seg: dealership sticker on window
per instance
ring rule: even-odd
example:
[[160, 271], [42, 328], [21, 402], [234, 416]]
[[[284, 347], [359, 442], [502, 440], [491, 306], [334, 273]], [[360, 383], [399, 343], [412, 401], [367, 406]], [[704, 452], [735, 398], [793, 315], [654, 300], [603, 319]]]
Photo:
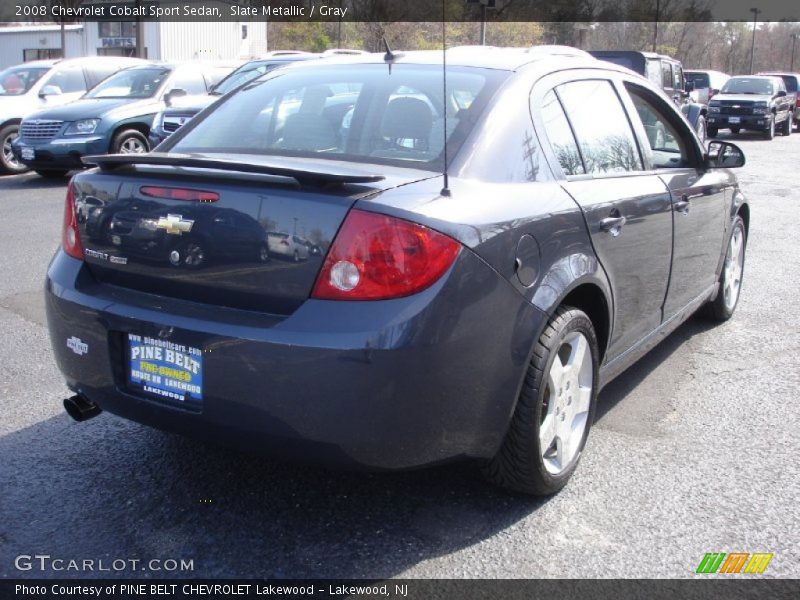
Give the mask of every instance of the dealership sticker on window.
[[129, 360], [128, 371], [130, 385], [136, 389], [153, 396], [195, 406], [202, 402], [202, 369], [203, 357], [200, 349], [161, 339], [129, 334], [128, 339]]

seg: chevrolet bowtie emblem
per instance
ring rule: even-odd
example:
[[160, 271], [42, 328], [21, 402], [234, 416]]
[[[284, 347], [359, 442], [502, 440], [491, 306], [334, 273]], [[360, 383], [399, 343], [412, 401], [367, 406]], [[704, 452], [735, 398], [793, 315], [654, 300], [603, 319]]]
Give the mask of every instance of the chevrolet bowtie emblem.
[[169, 234], [179, 235], [190, 232], [194, 222], [193, 220], [183, 219], [182, 215], [169, 214], [165, 217], [160, 217], [156, 224], [156, 228], [165, 230]]

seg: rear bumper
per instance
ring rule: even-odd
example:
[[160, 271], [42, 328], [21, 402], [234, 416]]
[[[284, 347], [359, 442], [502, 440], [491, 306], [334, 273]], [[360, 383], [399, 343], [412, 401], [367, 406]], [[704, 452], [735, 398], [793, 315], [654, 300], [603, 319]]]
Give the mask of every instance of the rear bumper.
[[[12, 145], [13, 155], [21, 162], [32, 169], [75, 169], [86, 168], [86, 165], [80, 160], [84, 156], [95, 154], [104, 154], [108, 152], [108, 140], [103, 136], [91, 136], [87, 138], [59, 138], [37, 144], [24, 141], [18, 138]], [[26, 151], [33, 152], [33, 158], [23, 156]]]
[[[337, 302], [309, 300], [288, 317], [233, 310], [152, 296], [96, 283], [84, 265], [59, 251], [50, 267], [46, 283], [46, 309], [55, 358], [69, 386], [111, 413], [159, 428], [239, 445], [282, 457], [350, 467], [401, 469], [433, 464], [462, 457], [490, 457], [496, 452], [507, 429], [534, 341], [546, 319], [509, 284], [466, 248], [448, 273], [431, 288], [408, 298], [378, 302]], [[128, 332], [162, 338], [203, 349], [203, 402], [201, 412], [193, 412], [131, 393], [125, 385], [124, 341]], [[75, 336], [89, 347], [79, 356], [65, 342]]]
[[740, 120], [737, 122], [731, 122], [731, 115], [725, 115], [715, 114], [713, 115], [709, 114], [707, 121], [709, 126], [722, 129], [733, 127], [738, 127], [742, 129], [759, 130], [765, 130], [769, 129], [771, 119], [771, 115], [745, 115], [732, 117]]

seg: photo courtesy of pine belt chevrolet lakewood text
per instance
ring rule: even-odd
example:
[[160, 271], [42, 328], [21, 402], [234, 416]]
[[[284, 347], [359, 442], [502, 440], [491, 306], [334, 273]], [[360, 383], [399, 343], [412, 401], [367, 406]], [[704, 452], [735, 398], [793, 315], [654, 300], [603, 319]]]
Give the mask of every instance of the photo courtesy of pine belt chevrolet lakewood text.
[[242, 446], [275, 456], [349, 468], [399, 470], [471, 458], [493, 483], [540, 496], [560, 490], [576, 469], [591, 427], [599, 390], [698, 310], [721, 322], [733, 316], [742, 284], [750, 211], [731, 169], [745, 164], [742, 150], [727, 141], [703, 142], [670, 97], [646, 79], [622, 67], [563, 46], [530, 48], [455, 48], [442, 52], [378, 53], [304, 61], [272, 71], [225, 95], [166, 138], [154, 152], [84, 157], [94, 167], [73, 176], [66, 195], [62, 245], [49, 266], [45, 288], [48, 324], [57, 363], [74, 395], [64, 401], [70, 416], [82, 421], [104, 410], [155, 427]]

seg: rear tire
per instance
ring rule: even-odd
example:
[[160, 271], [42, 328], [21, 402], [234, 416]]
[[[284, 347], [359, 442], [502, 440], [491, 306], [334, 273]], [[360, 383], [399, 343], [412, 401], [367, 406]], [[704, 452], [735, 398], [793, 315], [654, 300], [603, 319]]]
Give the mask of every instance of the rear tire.
[[29, 170], [27, 166], [17, 160], [14, 156], [11, 149], [11, 144], [18, 135], [19, 129], [19, 124], [10, 124], [0, 130], [0, 174], [17, 174], [25, 172]]
[[64, 178], [69, 171], [62, 169], [50, 169], [46, 170], [42, 169], [35, 169], [35, 172], [42, 177], [52, 179]]
[[792, 132], [793, 127], [791, 118], [787, 118], [782, 124], [781, 132], [783, 136], [790, 136]]
[[705, 306], [705, 314], [710, 318], [717, 321], [723, 322], [731, 318], [737, 306], [740, 295], [744, 269], [746, 248], [746, 231], [743, 219], [737, 215], [733, 225], [732, 232], [728, 242], [725, 258], [719, 280], [719, 288], [716, 298]]
[[594, 417], [597, 391], [599, 353], [597, 339], [591, 321], [585, 313], [573, 307], [563, 306], [556, 311], [537, 342], [507, 434], [497, 455], [483, 466], [483, 474], [489, 481], [509, 489], [535, 495], [551, 495], [564, 487], [577, 466]]

